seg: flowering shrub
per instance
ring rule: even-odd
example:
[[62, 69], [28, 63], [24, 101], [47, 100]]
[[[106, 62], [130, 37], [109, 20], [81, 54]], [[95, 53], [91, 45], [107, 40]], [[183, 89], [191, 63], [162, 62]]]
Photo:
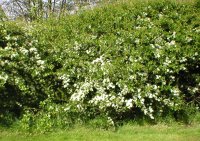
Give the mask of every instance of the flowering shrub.
[[45, 61], [41, 57], [40, 52], [37, 47], [38, 42], [27, 34], [15, 24], [6, 23], [1, 23], [1, 27], [0, 32], [1, 32], [0, 61], [1, 68], [0, 73], [0, 99], [1, 106], [0, 111], [14, 111], [17, 115], [21, 114], [21, 110], [27, 107], [38, 107], [39, 102], [47, 98], [46, 92], [48, 89], [45, 81], [44, 80], [44, 75], [48, 70]]
[[[90, 11], [86, 11], [70, 17], [64, 18], [59, 21], [51, 20], [38, 24], [32, 25], [26, 29], [19, 29], [20, 32], [10, 31], [7, 24], [1, 24], [0, 34], [1, 54], [0, 58], [1, 63], [0, 82], [1, 99], [2, 110], [16, 108], [16, 104], [22, 110], [27, 108], [36, 110], [37, 115], [43, 114], [34, 122], [51, 127], [67, 123], [67, 119], [72, 123], [76, 118], [82, 120], [94, 119], [96, 117], [107, 117], [108, 125], [112, 126], [119, 120], [136, 118], [140, 116], [156, 120], [157, 117], [164, 116], [171, 113], [176, 114], [186, 112], [186, 106], [193, 105], [195, 109], [200, 107], [200, 75], [199, 71], [200, 59], [200, 22], [199, 11], [194, 5], [171, 2], [153, 2], [144, 4], [122, 3], [108, 6]], [[24, 121], [29, 120], [25, 113]], [[47, 122], [52, 120], [59, 121], [55, 123]], [[58, 120], [59, 116], [64, 120]]]

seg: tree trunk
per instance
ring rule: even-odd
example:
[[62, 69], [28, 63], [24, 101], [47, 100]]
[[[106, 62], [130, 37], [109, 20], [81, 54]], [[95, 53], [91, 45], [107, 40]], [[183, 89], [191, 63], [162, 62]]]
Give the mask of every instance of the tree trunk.
[[39, 15], [36, 17], [43, 18], [43, 1], [42, 0], [38, 0], [38, 11], [37, 15]]

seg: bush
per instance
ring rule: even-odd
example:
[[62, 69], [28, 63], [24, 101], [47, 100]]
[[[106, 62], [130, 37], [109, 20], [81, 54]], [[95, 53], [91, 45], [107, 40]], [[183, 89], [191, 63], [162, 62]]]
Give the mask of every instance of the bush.
[[37, 49], [38, 43], [35, 39], [27, 34], [25, 30], [22, 29], [17, 25], [13, 23], [12, 24], [8, 23], [1, 23], [1, 37], [0, 41], [1, 41], [0, 55], [1, 53], [0, 60], [1, 69], [0, 74], [0, 101], [1, 105], [0, 111], [4, 112], [5, 111], [13, 112], [19, 117], [23, 109], [27, 107], [32, 108], [38, 108], [39, 103], [47, 98], [48, 85], [46, 83], [44, 79], [46, 73], [48, 72], [47, 67], [45, 67], [44, 60], [42, 60], [39, 50]]
[[[200, 77], [199, 70], [200, 60], [199, 53], [200, 37], [199, 10], [193, 5], [166, 1], [168, 2], [154, 2], [143, 4], [131, 4], [131, 2], [110, 5], [106, 6], [67, 17], [63, 17], [60, 21], [53, 19], [39, 23], [33, 23], [24, 29], [7, 30], [14, 25], [1, 24], [1, 47], [1, 65], [3, 69], [1, 71], [1, 105], [3, 111], [18, 108], [21, 114], [26, 109], [33, 112], [31, 115], [36, 114], [35, 119], [39, 119], [44, 120], [44, 124], [37, 120], [32, 119], [37, 126], [50, 125], [48, 129], [54, 126], [67, 125], [63, 122], [72, 123], [78, 120], [86, 121], [93, 118], [96, 125], [102, 124], [100, 119], [95, 121], [95, 117], [106, 117], [110, 123], [116, 123], [122, 120], [131, 120], [140, 117], [144, 117], [154, 121], [171, 113], [177, 120], [188, 114], [186, 108], [191, 105], [193, 109], [200, 107]], [[46, 108], [42, 106], [44, 102], [53, 107], [53, 110], [45, 110]], [[64, 120], [58, 120], [59, 116], [63, 118], [68, 117]], [[29, 119], [24, 122], [29, 123]]]

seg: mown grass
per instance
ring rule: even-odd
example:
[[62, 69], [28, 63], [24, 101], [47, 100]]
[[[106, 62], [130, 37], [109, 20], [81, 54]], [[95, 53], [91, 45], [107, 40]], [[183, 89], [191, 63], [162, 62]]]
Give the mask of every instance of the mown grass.
[[147, 125], [143, 126], [135, 125], [125, 125], [121, 127], [116, 131], [96, 129], [90, 127], [80, 126], [76, 126], [75, 128], [68, 130], [61, 130], [49, 133], [43, 134], [32, 134], [32, 135], [25, 133], [9, 130], [0, 130], [0, 141], [51, 141], [49, 140], [56, 141], [68, 141], [66, 140], [75, 141], [141, 141], [176, 141], [200, 141], [200, 126], [199, 124], [190, 126], [175, 124], [177, 125], [168, 126], [163, 124], [160, 124], [156, 125]]

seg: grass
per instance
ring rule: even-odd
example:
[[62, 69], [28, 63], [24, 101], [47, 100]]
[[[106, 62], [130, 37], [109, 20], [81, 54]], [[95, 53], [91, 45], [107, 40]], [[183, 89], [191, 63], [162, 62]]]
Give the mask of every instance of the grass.
[[34, 140], [41, 141], [50, 141], [48, 140], [57, 141], [111, 141], [164, 141], [200, 141], [200, 126], [199, 124], [190, 126], [182, 125], [175, 125], [169, 126], [162, 124], [152, 126], [148, 125], [144, 126], [134, 125], [125, 125], [121, 127], [116, 131], [109, 131], [98, 129], [91, 128], [80, 126], [78, 126], [72, 129], [68, 130], [60, 130], [55, 132], [43, 134], [32, 134], [32, 135], [14, 131], [10, 130], [1, 130], [0, 128], [0, 141], [36, 141]]

